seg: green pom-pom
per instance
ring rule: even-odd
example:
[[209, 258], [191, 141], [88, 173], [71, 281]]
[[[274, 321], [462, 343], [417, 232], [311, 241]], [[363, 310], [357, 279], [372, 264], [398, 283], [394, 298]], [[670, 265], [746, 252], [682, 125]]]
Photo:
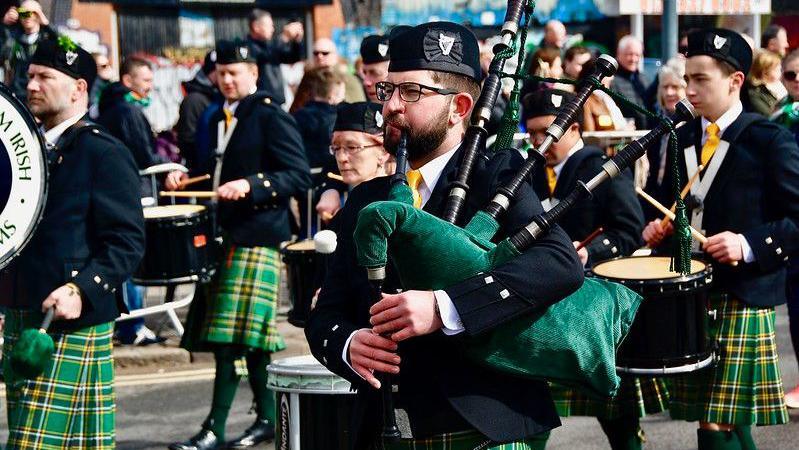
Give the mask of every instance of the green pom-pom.
[[63, 35], [58, 37], [58, 44], [61, 49], [65, 52], [76, 51], [78, 47], [76, 43], [67, 36]]
[[49, 361], [54, 351], [54, 343], [52, 339], [48, 334], [37, 329], [26, 329], [21, 335], [14, 347], [10, 356], [10, 362], [12, 370], [26, 378], [30, 379], [35, 378], [42, 373], [45, 367]]

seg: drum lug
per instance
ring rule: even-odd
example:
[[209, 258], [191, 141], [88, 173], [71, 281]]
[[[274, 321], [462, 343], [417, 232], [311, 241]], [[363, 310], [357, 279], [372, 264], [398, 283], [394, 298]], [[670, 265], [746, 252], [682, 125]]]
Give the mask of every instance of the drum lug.
[[716, 319], [717, 321], [717, 310], [715, 309], [710, 310], [710, 308], [707, 312], [708, 317], [715, 321]]

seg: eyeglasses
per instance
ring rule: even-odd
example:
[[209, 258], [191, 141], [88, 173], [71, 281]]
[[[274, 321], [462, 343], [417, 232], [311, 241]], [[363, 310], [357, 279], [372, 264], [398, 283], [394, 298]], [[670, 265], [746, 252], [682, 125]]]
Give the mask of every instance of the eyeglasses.
[[33, 17], [34, 13], [33, 11], [26, 10], [19, 8], [18, 11], [19, 17], [22, 19], [27, 19]]
[[336, 156], [337, 152], [342, 151], [350, 156], [362, 152], [364, 149], [372, 147], [378, 147], [382, 144], [372, 144], [370, 145], [348, 146], [343, 146], [329, 145], [329, 151], [331, 155]]
[[797, 72], [795, 71], [785, 71], [783, 74], [784, 79], [788, 81], [796, 81], [797, 77]]
[[316, 56], [326, 56], [330, 54], [332, 52], [328, 51], [313, 51], [313, 55]]
[[397, 84], [385, 81], [382, 81], [375, 84], [376, 92], [376, 96], [379, 101], [385, 102], [390, 100], [396, 88], [399, 88], [399, 94], [401, 99], [406, 102], [416, 102], [420, 100], [423, 90], [427, 90], [442, 95], [452, 95], [460, 93], [458, 91], [442, 88], [428, 86], [413, 82], [405, 82]]

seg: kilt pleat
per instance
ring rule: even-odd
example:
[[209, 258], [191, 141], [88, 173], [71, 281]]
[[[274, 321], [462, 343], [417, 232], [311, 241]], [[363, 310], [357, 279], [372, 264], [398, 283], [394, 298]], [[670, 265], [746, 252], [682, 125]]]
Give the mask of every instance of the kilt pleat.
[[203, 333], [203, 341], [221, 344], [236, 344], [271, 352], [279, 351], [285, 349], [285, 344], [277, 329], [275, 320], [280, 272], [280, 256], [277, 250], [266, 247], [234, 247], [229, 248], [208, 302]]
[[[113, 386], [114, 372], [112, 352], [113, 321], [70, 332], [50, 332], [56, 348], [42, 375], [32, 379], [27, 379], [15, 374], [6, 357], [3, 366], [6, 382], [9, 436], [6, 449], [39, 449], [43, 450], [70, 449], [113, 449], [115, 445], [115, 402]], [[40, 313], [10, 310], [6, 316], [4, 354], [10, 354], [22, 331], [27, 328], [38, 327], [42, 317]]]
[[784, 391], [779, 368], [775, 334], [775, 309], [771, 307], [760, 308], [750, 306], [741, 301], [731, 298], [716, 296], [711, 299], [711, 308], [717, 311], [718, 319], [710, 323], [710, 337], [719, 344], [719, 364], [713, 368], [676, 377], [670, 380], [670, 415], [675, 419], [737, 425], [774, 425], [787, 423], [789, 419], [784, 399]]
[[611, 420], [632, 415], [643, 417], [649, 414], [657, 414], [667, 409], [669, 396], [666, 380], [660, 378], [638, 377], [623, 377], [616, 397], [602, 398], [590, 396], [576, 389], [553, 383], [550, 384], [550, 390], [558, 413], [561, 417], [578, 416], [591, 416]]
[[473, 450], [477, 449], [484, 450], [534, 450], [542, 447], [544, 441], [542, 437], [529, 438], [524, 440], [501, 444], [492, 444], [486, 437], [475, 431], [464, 431], [462, 432], [444, 433], [444, 434], [432, 437], [420, 439], [403, 439], [395, 443], [389, 444], [385, 444], [378, 450]]

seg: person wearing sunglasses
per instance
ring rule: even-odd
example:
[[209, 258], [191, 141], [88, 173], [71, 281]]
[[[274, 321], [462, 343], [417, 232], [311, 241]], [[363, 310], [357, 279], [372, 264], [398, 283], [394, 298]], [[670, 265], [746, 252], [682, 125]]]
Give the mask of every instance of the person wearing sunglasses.
[[[787, 54], [783, 61], [782, 81], [788, 93], [778, 104], [772, 116], [772, 120], [786, 127], [792, 134], [799, 145], [799, 49]], [[790, 264], [788, 268], [787, 293], [787, 303], [790, 334], [795, 354], [799, 361], [799, 264]], [[787, 407], [793, 409], [799, 408], [799, 384], [785, 394], [785, 402]]]
[[20, 100], [25, 101], [27, 93], [26, 89], [28, 80], [27, 70], [29, 62], [39, 43], [44, 39], [52, 39], [56, 38], [56, 33], [49, 25], [49, 21], [43, 12], [40, 4], [34, 0], [25, 0], [17, 7], [12, 7], [7, 10], [3, 18], [4, 27], [0, 27], [0, 62], [6, 70], [5, 83]]
[[[365, 267], [357, 266], [353, 233], [360, 211], [370, 203], [388, 199], [391, 177], [377, 177], [355, 186], [338, 215], [338, 244], [305, 331], [313, 355], [331, 371], [351, 382], [357, 393], [353, 416], [355, 448], [424, 449], [484, 448], [488, 449], [541, 448], [541, 435], [560, 424], [545, 382], [514, 378], [472, 363], [463, 355], [462, 338], [506, 326], [508, 320], [523, 314], [536, 314], [582, 284], [583, 269], [569, 237], [558, 227], [528, 250], [499, 267], [437, 291], [404, 290], [401, 294], [384, 295], [376, 305]], [[408, 166], [407, 178], [415, 206], [437, 217], [443, 217], [447, 198], [464, 156], [464, 138], [472, 110], [479, 96], [482, 76], [477, 38], [468, 28], [448, 21], [394, 28], [389, 39], [389, 66], [386, 80], [376, 83], [376, 98], [382, 102], [383, 144], [389, 152], [396, 152], [403, 133], [407, 138]], [[518, 152], [506, 148], [486, 155], [481, 148], [469, 182], [470, 187], [461, 225], [489, 202], [497, 187], [505, 184], [524, 162]], [[393, 443], [380, 441], [380, 382], [375, 378], [374, 370], [399, 375], [396, 399], [406, 412], [412, 436]], [[504, 217], [497, 239], [502, 239], [527, 224], [544, 209], [527, 179]], [[367, 152], [368, 142], [333, 142], [338, 159]], [[393, 293], [403, 286], [389, 266], [383, 292]], [[451, 269], [442, 263], [440, 271]]]
[[366, 101], [366, 96], [360, 81], [350, 69], [345, 61], [340, 57], [335, 44], [330, 38], [320, 38], [315, 41], [313, 45], [313, 68], [329, 68], [338, 71], [344, 79], [345, 85], [345, 101], [349, 103], [361, 102]]

